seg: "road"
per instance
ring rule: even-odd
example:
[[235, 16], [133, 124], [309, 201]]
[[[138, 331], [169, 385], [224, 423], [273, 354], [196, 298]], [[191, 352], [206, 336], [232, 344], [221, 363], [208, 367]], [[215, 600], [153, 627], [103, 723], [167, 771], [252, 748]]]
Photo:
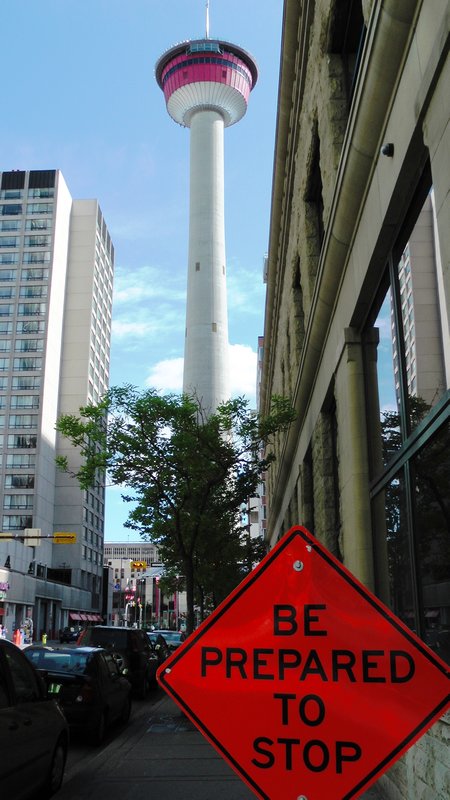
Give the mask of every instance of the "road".
[[64, 798], [64, 786], [69, 780], [82, 771], [86, 771], [91, 766], [91, 762], [106, 750], [114, 742], [117, 746], [139, 722], [149, 715], [153, 706], [160, 701], [164, 694], [163, 690], [158, 688], [151, 691], [145, 701], [133, 699], [132, 714], [127, 726], [117, 724], [108, 729], [104, 742], [100, 747], [91, 745], [84, 742], [81, 736], [72, 735], [66, 766], [65, 777], [63, 788], [58, 795], [58, 800]]

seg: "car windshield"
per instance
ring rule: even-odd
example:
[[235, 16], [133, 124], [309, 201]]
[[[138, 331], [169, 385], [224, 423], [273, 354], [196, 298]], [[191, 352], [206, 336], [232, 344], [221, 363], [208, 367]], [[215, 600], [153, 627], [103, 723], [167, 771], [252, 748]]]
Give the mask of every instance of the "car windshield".
[[36, 658], [32, 659], [34, 663], [42, 669], [52, 672], [61, 672], [77, 674], [85, 674], [91, 655], [90, 653], [81, 652], [74, 650], [69, 652], [47, 651], [43, 651], [39, 653], [39, 664], [36, 664]]
[[179, 642], [183, 640], [184, 638], [183, 634], [181, 632], [171, 631], [162, 631], [161, 634], [166, 640], [168, 642]]

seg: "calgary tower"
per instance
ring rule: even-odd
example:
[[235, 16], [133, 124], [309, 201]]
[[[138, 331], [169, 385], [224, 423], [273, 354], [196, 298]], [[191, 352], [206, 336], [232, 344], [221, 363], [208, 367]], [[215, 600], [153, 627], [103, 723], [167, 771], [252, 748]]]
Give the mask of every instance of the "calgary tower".
[[160, 57], [155, 68], [157, 81], [164, 94], [168, 112], [174, 121], [190, 129], [190, 199], [188, 269], [183, 391], [194, 398], [206, 413], [214, 412], [220, 403], [229, 399], [228, 331], [224, 215], [224, 128], [238, 122], [246, 112], [249, 96], [258, 76], [256, 63], [248, 53], [236, 45], [209, 37], [209, 16], [207, 3], [206, 38], [187, 41], [174, 46]]

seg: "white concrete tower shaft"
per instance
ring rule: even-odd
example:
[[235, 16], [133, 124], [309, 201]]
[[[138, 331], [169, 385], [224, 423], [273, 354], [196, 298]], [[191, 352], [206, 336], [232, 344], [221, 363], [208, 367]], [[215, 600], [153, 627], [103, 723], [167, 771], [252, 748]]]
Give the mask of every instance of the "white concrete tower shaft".
[[165, 95], [168, 113], [177, 123], [190, 128], [190, 205], [188, 271], [183, 391], [194, 398], [206, 413], [214, 412], [220, 403], [229, 399], [229, 362], [225, 245], [224, 193], [224, 128], [238, 121], [245, 114], [250, 92], [257, 79], [257, 67], [251, 56], [235, 45], [207, 38], [178, 44], [162, 56], [156, 64], [156, 78]]
[[225, 243], [224, 200], [224, 120], [219, 112], [213, 110], [198, 112], [192, 115], [190, 127], [190, 196], [189, 241], [183, 392], [194, 396], [205, 410], [213, 410], [224, 400], [229, 399], [228, 332]]

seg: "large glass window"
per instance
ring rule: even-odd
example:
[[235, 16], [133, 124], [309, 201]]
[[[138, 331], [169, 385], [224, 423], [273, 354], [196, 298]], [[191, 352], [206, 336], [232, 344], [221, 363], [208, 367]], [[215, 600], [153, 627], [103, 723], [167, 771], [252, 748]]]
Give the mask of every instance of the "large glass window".
[[27, 214], [51, 214], [53, 210], [53, 203], [27, 203]]
[[32, 434], [12, 434], [8, 436], [7, 445], [9, 449], [32, 449], [36, 448], [37, 440], [37, 436]]
[[47, 230], [51, 229], [52, 225], [52, 220], [48, 218], [41, 219], [30, 219], [26, 220], [26, 224], [25, 229], [28, 231], [40, 231]]
[[445, 304], [443, 270], [435, 237], [436, 225], [433, 196], [425, 177], [412, 204], [410, 217], [391, 256], [365, 332], [366, 350], [366, 378], [372, 509], [377, 591], [396, 613], [446, 660], [450, 661], [450, 345], [448, 334], [448, 308]]
[[11, 414], [9, 418], [9, 428], [38, 428], [38, 414]]
[[25, 252], [23, 255], [23, 264], [35, 264], [50, 263], [50, 251], [40, 251], [38, 252]]
[[22, 214], [22, 204], [0, 204], [0, 215], [5, 216], [14, 216]]
[[3, 515], [2, 522], [2, 527], [4, 531], [11, 530], [23, 530], [26, 528], [32, 528], [32, 516], [28, 515]]
[[[46, 313], [46, 303], [18, 303], [18, 316], [31, 316], [42, 315]], [[1, 313], [1, 306], [0, 308], [0, 315]]]
[[4, 189], [0, 191], [0, 199], [5, 200], [21, 199], [23, 194], [22, 189]]
[[13, 369], [16, 371], [34, 371], [42, 368], [42, 358], [38, 357], [24, 357], [20, 358], [13, 358]]
[[30, 339], [16, 339], [15, 346], [15, 350], [19, 352], [42, 352], [44, 348], [44, 339]]
[[28, 390], [39, 389], [41, 385], [41, 380], [40, 376], [32, 375], [25, 376], [12, 376], [12, 390]]
[[10, 404], [11, 409], [21, 408], [38, 409], [40, 401], [40, 395], [29, 395], [21, 394], [19, 395], [11, 395]]
[[20, 286], [19, 296], [27, 298], [46, 297], [48, 291], [47, 286], [38, 285]]
[[16, 280], [17, 270], [13, 269], [0, 269], [0, 281], [5, 282], [12, 282]]
[[6, 511], [6, 509], [33, 509], [33, 495], [19, 494], [5, 494], [3, 507]]
[[19, 261], [19, 253], [11, 252], [3, 252], [5, 253], [0, 253], [0, 264], [17, 264]]
[[21, 229], [21, 225], [22, 221], [19, 219], [12, 220], [0, 220], [0, 231], [4, 232], [9, 231], [17, 231]]
[[6, 467], [13, 469], [29, 469], [35, 467], [35, 454], [26, 453], [26, 454], [13, 453], [6, 456]]
[[0, 248], [13, 248], [18, 247], [20, 242], [20, 238], [15, 236], [0, 236]]
[[24, 237], [24, 247], [46, 247], [50, 246], [51, 239], [50, 235], [29, 235]]
[[34, 268], [23, 269], [21, 275], [21, 279], [26, 281], [31, 280], [43, 280], [48, 279], [49, 272], [48, 268], [38, 268], [36, 267]]
[[54, 191], [55, 191], [53, 187], [49, 188], [37, 188], [29, 189], [28, 194], [28, 198], [54, 198]]

